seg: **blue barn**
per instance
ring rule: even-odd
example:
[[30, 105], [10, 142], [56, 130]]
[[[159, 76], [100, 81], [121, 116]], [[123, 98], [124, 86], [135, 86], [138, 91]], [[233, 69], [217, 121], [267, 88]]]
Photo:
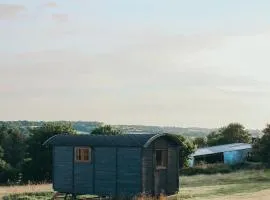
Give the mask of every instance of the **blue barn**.
[[191, 155], [190, 164], [191, 167], [195, 165], [199, 162], [201, 161], [205, 161], [207, 163], [218, 163], [218, 162], [230, 165], [233, 165], [245, 162], [247, 159], [252, 149], [252, 145], [251, 144], [241, 143], [235, 143], [231, 144], [221, 145], [197, 149], [194, 154]]
[[127, 134], [114, 136], [80, 135], [68, 135], [67, 134], [54, 136], [47, 140], [44, 144], [53, 146], [53, 189], [58, 192], [76, 195], [89, 194], [93, 194], [101, 196], [130, 196], [143, 193], [153, 195], [162, 193], [171, 194], [178, 192], [179, 188], [179, 154], [180, 142], [176, 137], [166, 134]]

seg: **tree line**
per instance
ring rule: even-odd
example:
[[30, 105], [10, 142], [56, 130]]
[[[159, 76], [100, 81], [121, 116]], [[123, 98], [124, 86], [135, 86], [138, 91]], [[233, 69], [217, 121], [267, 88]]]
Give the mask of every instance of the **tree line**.
[[[28, 134], [23, 134], [21, 128], [17, 126], [13, 126], [9, 123], [0, 123], [0, 183], [5, 184], [9, 183], [12, 184], [25, 183], [29, 181], [34, 182], [50, 182], [52, 179], [52, 149], [49, 147], [44, 147], [42, 144], [49, 138], [55, 135], [64, 133], [67, 134], [77, 134], [71, 123], [65, 122], [50, 122], [46, 123], [42, 123], [41, 126], [29, 128], [27, 131]], [[174, 135], [183, 143], [182, 148], [180, 148], [180, 167], [187, 165], [190, 154], [194, 152], [196, 148], [233, 143], [251, 143], [252, 139], [251, 135], [240, 123], [232, 123], [227, 126], [212, 132], [206, 137], [191, 138], [183, 136], [180, 134]], [[253, 146], [254, 152], [257, 161], [261, 161], [270, 167], [270, 126], [269, 123], [263, 131], [264, 135], [260, 138], [255, 138]], [[98, 135], [115, 135], [124, 134], [123, 130], [107, 125], [100, 125], [91, 132], [91, 134]]]

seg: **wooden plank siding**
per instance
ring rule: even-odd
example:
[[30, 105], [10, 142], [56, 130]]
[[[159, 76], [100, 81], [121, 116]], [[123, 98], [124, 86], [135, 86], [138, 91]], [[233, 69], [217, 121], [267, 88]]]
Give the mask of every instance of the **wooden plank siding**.
[[94, 153], [95, 151], [95, 189], [94, 194], [103, 195], [116, 195], [116, 148], [98, 147], [100, 148], [95, 148]]
[[142, 185], [141, 184], [141, 148], [135, 148], [129, 147], [131, 148], [118, 148], [117, 155], [117, 195], [132, 195], [140, 193]]
[[179, 182], [178, 173], [178, 165], [177, 154], [178, 148], [176, 147], [170, 147], [169, 145], [168, 150], [168, 163], [167, 180], [167, 194], [173, 194], [178, 191], [178, 180]]
[[75, 162], [74, 165], [74, 192], [78, 194], [85, 194], [83, 193], [93, 194], [94, 190], [93, 189], [93, 164], [90, 162]]
[[153, 176], [153, 172], [154, 174], [153, 167], [153, 147], [151, 146], [146, 149], [143, 149], [142, 164], [142, 188], [143, 188], [142, 192], [146, 194], [152, 194], [153, 192], [153, 181], [154, 183]]
[[64, 192], [72, 192], [73, 190], [73, 147], [72, 147], [57, 146], [53, 148], [53, 161], [54, 165], [53, 182], [53, 188], [55, 191]]

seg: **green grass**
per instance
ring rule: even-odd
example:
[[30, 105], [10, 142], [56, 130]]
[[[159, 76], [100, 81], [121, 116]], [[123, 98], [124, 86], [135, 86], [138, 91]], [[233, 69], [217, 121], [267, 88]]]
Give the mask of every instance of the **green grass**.
[[[266, 189], [270, 189], [270, 170], [245, 170], [226, 174], [205, 175], [185, 176], [181, 176], [181, 185], [179, 194], [174, 197], [170, 198], [170, 200], [182, 200], [186, 199], [190, 200], [201, 199], [199, 200], [221, 197], [229, 197], [232, 195], [246, 195]], [[52, 192], [42, 192], [44, 193], [21, 194], [19, 195], [17, 194], [4, 197], [4, 200], [48, 200], [52, 198], [53, 194]]]
[[257, 192], [266, 189], [270, 189], [270, 170], [247, 170], [245, 171], [241, 171], [228, 174], [204, 175], [187, 176], [181, 177], [181, 183], [180, 192], [178, 196], [181, 199], [193, 199], [207, 197], [208, 199], [211, 197], [236, 195], [247, 195], [250, 193]]
[[51, 192], [42, 192], [38, 193], [28, 193], [18, 194], [14, 194], [3, 197], [3, 200], [48, 200], [52, 199], [53, 193]]
[[[31, 193], [15, 194], [9, 195], [4, 197], [3, 200], [51, 200], [54, 194], [53, 192], [40, 192], [38, 193]], [[87, 198], [94, 197], [93, 195], [81, 195], [83, 196], [79, 196], [78, 199], [83, 199]]]

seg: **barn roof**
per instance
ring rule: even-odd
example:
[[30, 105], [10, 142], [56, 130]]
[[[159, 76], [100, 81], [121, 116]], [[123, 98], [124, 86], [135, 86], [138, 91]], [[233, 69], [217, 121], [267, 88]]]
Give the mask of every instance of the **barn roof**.
[[252, 148], [251, 144], [241, 143], [235, 143], [231, 144], [223, 145], [208, 147], [204, 148], [200, 148], [196, 150], [194, 154], [192, 154], [193, 157], [198, 156], [213, 154], [218, 153], [233, 151], [238, 150], [250, 149]]
[[163, 133], [161, 134], [148, 134], [142, 133], [144, 134], [126, 134], [113, 136], [107, 135], [72, 135], [64, 134], [56, 135], [50, 138], [46, 141], [45, 140], [44, 145], [68, 146], [82, 146], [86, 145], [95, 146], [105, 146], [110, 147], [115, 146], [126, 147], [124, 146], [133, 147], [147, 147], [155, 140], [160, 137], [165, 137], [169, 138], [179, 144], [181, 144], [181, 142], [175, 137], [171, 135]]

